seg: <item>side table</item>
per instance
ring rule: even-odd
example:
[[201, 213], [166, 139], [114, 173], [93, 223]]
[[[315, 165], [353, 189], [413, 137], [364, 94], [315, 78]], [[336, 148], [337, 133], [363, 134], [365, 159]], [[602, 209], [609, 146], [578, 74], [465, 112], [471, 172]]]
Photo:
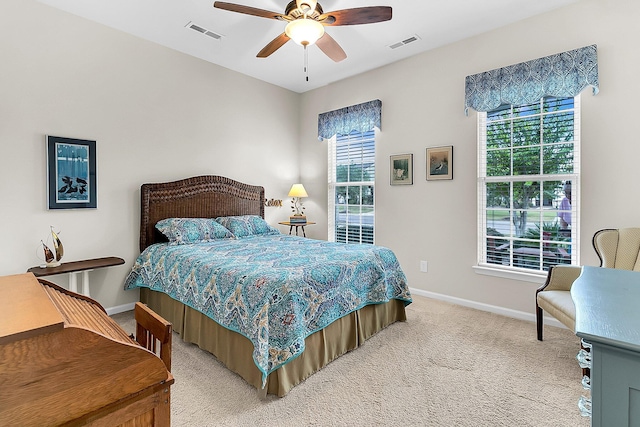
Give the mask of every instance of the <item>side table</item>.
[[305, 223], [292, 223], [289, 221], [285, 221], [283, 222], [279, 222], [279, 224], [283, 225], [288, 226], [290, 227], [289, 232], [290, 236], [292, 233], [292, 231], [295, 226], [296, 237], [298, 234], [298, 230], [299, 226], [302, 229], [303, 237], [306, 237], [304, 227], [308, 225], [312, 225], [317, 223], [308, 221]]
[[89, 277], [89, 272], [95, 269], [119, 265], [124, 264], [124, 259], [117, 257], [104, 257], [93, 259], [62, 263], [56, 267], [42, 267], [38, 266], [29, 268], [27, 271], [32, 273], [37, 277], [41, 277], [53, 275], [69, 273], [69, 290], [78, 293], [77, 286], [77, 273], [82, 272], [82, 294], [90, 298]]

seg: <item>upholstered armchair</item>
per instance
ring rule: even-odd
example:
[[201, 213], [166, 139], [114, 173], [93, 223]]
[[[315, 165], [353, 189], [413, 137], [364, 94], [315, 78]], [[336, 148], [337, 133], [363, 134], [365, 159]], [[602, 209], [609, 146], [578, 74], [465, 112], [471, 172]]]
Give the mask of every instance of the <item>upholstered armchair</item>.
[[[550, 268], [545, 284], [536, 291], [536, 305], [537, 339], [543, 341], [543, 311], [554, 317], [568, 328], [575, 332], [575, 307], [570, 294], [571, 286], [581, 273], [581, 266], [557, 265]], [[600, 260], [600, 267], [640, 271], [640, 228], [622, 228], [620, 229], [604, 229], [596, 232], [592, 240], [593, 246]]]

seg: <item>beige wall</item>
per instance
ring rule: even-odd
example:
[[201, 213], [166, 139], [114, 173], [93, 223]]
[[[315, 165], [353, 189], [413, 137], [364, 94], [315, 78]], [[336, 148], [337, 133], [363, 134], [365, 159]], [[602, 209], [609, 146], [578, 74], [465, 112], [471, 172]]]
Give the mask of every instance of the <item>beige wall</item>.
[[[395, 250], [413, 288], [471, 302], [532, 314], [536, 284], [474, 274], [476, 255], [476, 114], [464, 117], [464, 76], [591, 44], [598, 44], [601, 93], [594, 98], [587, 90], [582, 95], [582, 247], [584, 264], [597, 264], [589, 239], [600, 227], [639, 226], [640, 204], [633, 190], [639, 180], [639, 151], [633, 117], [640, 87], [634, 80], [640, 61], [638, 19], [640, 6], [632, 0], [582, 0], [577, 4], [399, 62], [302, 95], [295, 94], [48, 7], [31, 0], [4, 0], [0, 5], [0, 53], [3, 62], [0, 77], [0, 139], [4, 160], [0, 173], [3, 224], [0, 275], [19, 273], [38, 263], [35, 250], [51, 224], [62, 231], [68, 261], [109, 255], [125, 257], [126, 265], [92, 272], [92, 292], [107, 308], [133, 302], [138, 294], [119, 290], [138, 252], [139, 186], [145, 182], [161, 181], [202, 174], [217, 174], [266, 187], [267, 197], [285, 198], [290, 184], [300, 177], [311, 196], [306, 202], [307, 214], [319, 223], [307, 229], [309, 236], [326, 239], [326, 143], [317, 141], [317, 113], [377, 98], [383, 100], [383, 123], [377, 146], [377, 243]], [[98, 210], [48, 211], [45, 203], [45, 134], [98, 140]], [[425, 147], [454, 145], [454, 181], [425, 181]], [[388, 156], [401, 153], [414, 153], [414, 186], [389, 186]], [[284, 209], [267, 208], [267, 218], [273, 223], [289, 215], [286, 202]], [[419, 260], [428, 260], [429, 273], [419, 273]], [[65, 276], [53, 279], [65, 286]]]
[[[3, 0], [0, 4], [0, 141], [4, 166], [0, 170], [0, 187], [2, 219], [0, 269], [2, 275], [21, 273], [40, 262], [36, 255], [40, 239], [46, 238], [50, 224], [61, 230], [66, 261], [118, 255], [126, 260], [126, 265], [91, 272], [92, 294], [106, 307], [114, 307], [137, 300], [137, 291], [121, 291], [124, 279], [138, 254], [139, 206], [139, 188], [142, 183], [178, 179], [203, 174], [218, 174], [252, 184], [265, 185], [267, 198], [285, 198], [290, 185], [298, 176], [297, 129], [291, 129], [291, 117], [297, 116], [299, 98], [296, 94], [117, 31], [30, 0]], [[46, 171], [45, 138], [46, 134], [97, 140], [98, 210], [47, 211], [46, 203]], [[288, 215], [284, 208], [267, 208], [267, 218], [274, 221]], [[66, 287], [67, 276], [55, 276], [53, 280]]]
[[[467, 118], [464, 114], [464, 76], [592, 44], [598, 44], [601, 93], [594, 97], [589, 89], [582, 93], [582, 223], [581, 246], [583, 263], [597, 265], [598, 260], [591, 247], [591, 237], [596, 230], [607, 227], [640, 226], [640, 202], [633, 189], [640, 180], [640, 145], [634, 124], [640, 90], [636, 75], [640, 62], [638, 18], [640, 14], [640, 3], [630, 0], [603, 1], [583, 0], [577, 4], [411, 58], [303, 95], [301, 173], [310, 193], [322, 194], [326, 187], [326, 143], [316, 142], [316, 113], [379, 98], [383, 103], [382, 131], [377, 139], [376, 216], [376, 243], [392, 248], [399, 258], [412, 288], [471, 301], [477, 306], [491, 305], [533, 314], [536, 284], [476, 274], [472, 268], [476, 261], [476, 174], [477, 168], [476, 113], [472, 110]], [[454, 181], [427, 182], [425, 178], [425, 150], [427, 146], [454, 145]], [[401, 153], [414, 153], [414, 186], [391, 186], [389, 182], [389, 155]], [[428, 273], [419, 272], [419, 260], [428, 260]], [[318, 199], [318, 209], [324, 212], [327, 201]], [[325, 163], [319, 168], [317, 158]]]

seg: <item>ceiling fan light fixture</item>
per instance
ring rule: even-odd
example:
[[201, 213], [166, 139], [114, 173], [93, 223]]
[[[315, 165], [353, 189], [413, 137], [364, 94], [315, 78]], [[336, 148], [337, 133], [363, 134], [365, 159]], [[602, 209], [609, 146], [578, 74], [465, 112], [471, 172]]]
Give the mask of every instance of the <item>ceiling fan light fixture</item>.
[[298, 19], [288, 23], [285, 29], [285, 34], [297, 44], [303, 46], [309, 46], [314, 44], [318, 39], [324, 35], [324, 26], [318, 22], [312, 19]]

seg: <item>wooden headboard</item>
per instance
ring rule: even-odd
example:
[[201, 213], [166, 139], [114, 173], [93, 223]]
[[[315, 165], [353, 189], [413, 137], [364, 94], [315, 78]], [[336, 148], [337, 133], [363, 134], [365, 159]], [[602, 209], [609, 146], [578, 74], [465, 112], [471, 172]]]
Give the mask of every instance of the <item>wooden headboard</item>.
[[164, 183], [149, 183], [141, 185], [141, 212], [140, 239], [139, 243], [141, 252], [151, 244], [168, 240], [162, 234], [155, 229], [155, 224], [162, 219], [175, 217], [206, 218], [215, 218], [219, 216], [246, 215], [259, 215], [264, 218], [264, 207], [265, 193], [263, 187], [245, 184], [225, 177], [210, 175], [205, 175]]

